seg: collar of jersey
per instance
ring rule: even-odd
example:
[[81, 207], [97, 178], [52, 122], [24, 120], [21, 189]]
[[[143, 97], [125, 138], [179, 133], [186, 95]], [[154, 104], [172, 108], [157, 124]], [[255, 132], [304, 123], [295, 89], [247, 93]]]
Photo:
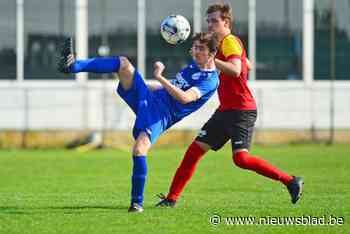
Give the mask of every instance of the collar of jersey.
[[195, 60], [192, 59], [192, 65], [194, 66], [199, 70], [205, 72], [213, 72], [217, 69], [216, 68], [210, 69], [201, 69], [198, 65]]

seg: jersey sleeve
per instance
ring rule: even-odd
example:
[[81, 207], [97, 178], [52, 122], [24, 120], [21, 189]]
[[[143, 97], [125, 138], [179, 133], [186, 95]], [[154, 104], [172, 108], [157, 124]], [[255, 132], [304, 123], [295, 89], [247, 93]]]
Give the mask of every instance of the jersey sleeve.
[[243, 49], [238, 39], [233, 36], [227, 36], [223, 41], [221, 47], [222, 54], [224, 55], [226, 59], [236, 58], [240, 58], [243, 52]]
[[210, 73], [207, 78], [202, 80], [194, 86], [190, 88], [193, 90], [199, 95], [199, 98], [207, 94], [208, 93], [216, 90], [218, 86], [218, 77], [217, 73], [213, 72], [215, 73]]

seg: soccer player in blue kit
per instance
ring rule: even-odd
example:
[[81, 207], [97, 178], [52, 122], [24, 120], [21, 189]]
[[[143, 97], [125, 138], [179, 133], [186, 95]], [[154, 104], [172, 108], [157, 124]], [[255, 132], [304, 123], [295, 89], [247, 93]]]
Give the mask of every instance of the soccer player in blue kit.
[[162, 133], [188, 115], [199, 109], [215, 92], [219, 83], [218, 74], [215, 67], [214, 58], [217, 51], [218, 42], [217, 38], [214, 34], [204, 33], [199, 33], [194, 35], [191, 53], [193, 60], [189, 65], [179, 72], [173, 80], [168, 80], [161, 74], [166, 67], [159, 61], [154, 63], [154, 78], [160, 82], [152, 85], [146, 85], [141, 75], [129, 61], [126, 57], [121, 56], [94, 58], [82, 60], [75, 60], [71, 38], [64, 42], [61, 53], [61, 58], [58, 65], [58, 71], [65, 73], [91, 72], [98, 73], [113, 73], [119, 80], [117, 91], [119, 95], [136, 114], [136, 118], [133, 129], [133, 134], [135, 141], [132, 151], [133, 159], [131, 202], [129, 212], [143, 212], [143, 196], [147, 172], [146, 156], [152, 145]]

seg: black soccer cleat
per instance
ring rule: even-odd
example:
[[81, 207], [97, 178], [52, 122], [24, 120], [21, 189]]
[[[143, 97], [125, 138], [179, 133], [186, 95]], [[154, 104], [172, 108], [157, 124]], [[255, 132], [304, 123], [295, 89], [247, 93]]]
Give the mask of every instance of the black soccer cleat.
[[70, 37], [65, 39], [61, 46], [60, 53], [60, 59], [58, 63], [58, 71], [64, 73], [69, 73], [71, 72], [70, 67], [71, 63], [69, 63], [69, 55], [73, 55], [74, 57], [73, 43], [73, 39]]
[[128, 210], [128, 212], [133, 212], [140, 213], [144, 211], [143, 207], [139, 204], [137, 203], [132, 203]]
[[302, 178], [301, 177], [297, 177], [293, 176], [293, 180], [287, 185], [287, 188], [291, 197], [291, 201], [293, 204], [297, 203], [297, 202], [300, 198], [302, 194], [303, 189], [303, 185], [304, 183]]
[[172, 200], [166, 197], [164, 194], [160, 193], [161, 194], [156, 195], [162, 200], [156, 204], [156, 207], [173, 207], [171, 208], [175, 207], [176, 203], [176, 201], [174, 200]]

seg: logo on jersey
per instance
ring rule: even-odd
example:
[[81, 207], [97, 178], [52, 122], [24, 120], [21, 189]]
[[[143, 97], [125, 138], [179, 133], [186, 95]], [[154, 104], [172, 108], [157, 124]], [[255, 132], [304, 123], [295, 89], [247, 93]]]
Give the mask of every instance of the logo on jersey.
[[200, 130], [198, 134], [198, 137], [203, 137], [207, 135], [207, 132], [204, 130]]
[[176, 75], [176, 79], [172, 80], [171, 83], [177, 87], [181, 89], [184, 89], [191, 86], [190, 85], [182, 76], [181, 73], [177, 73]]
[[194, 80], [198, 80], [201, 76], [201, 72], [196, 72], [198, 73], [194, 73], [192, 76], [193, 81]]

